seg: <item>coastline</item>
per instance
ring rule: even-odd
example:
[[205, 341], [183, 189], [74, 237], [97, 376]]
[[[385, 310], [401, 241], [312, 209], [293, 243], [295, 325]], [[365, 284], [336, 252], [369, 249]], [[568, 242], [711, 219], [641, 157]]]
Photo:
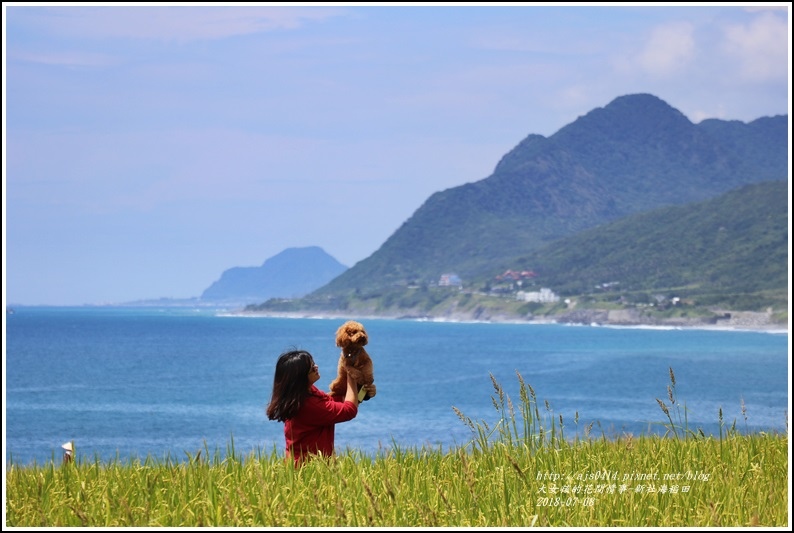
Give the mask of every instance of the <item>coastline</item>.
[[440, 316], [426, 315], [383, 313], [362, 313], [351, 311], [346, 313], [322, 311], [280, 312], [252, 311], [241, 310], [224, 313], [229, 316], [265, 317], [274, 318], [361, 320], [409, 320], [431, 322], [493, 323], [525, 324], [531, 325], [553, 324], [575, 326], [651, 329], [698, 329], [702, 330], [758, 332], [789, 335], [790, 329], [788, 325], [772, 322], [770, 313], [743, 311], [727, 311], [723, 313], [724, 318], [707, 320], [699, 317], [654, 318], [640, 315], [632, 310], [598, 310], [594, 309], [573, 312], [552, 316], [537, 317], [531, 316], [523, 318], [500, 313], [448, 313]]

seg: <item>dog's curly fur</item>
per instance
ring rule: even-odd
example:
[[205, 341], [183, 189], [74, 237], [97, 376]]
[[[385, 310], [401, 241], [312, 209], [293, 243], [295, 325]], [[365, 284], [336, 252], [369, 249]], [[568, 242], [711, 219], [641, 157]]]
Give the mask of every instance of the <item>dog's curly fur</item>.
[[334, 396], [345, 396], [347, 388], [347, 374], [351, 375], [358, 385], [359, 389], [364, 385], [369, 385], [365, 401], [376, 395], [374, 383], [373, 362], [364, 347], [368, 342], [368, 335], [361, 323], [350, 320], [341, 325], [336, 332], [336, 345], [342, 349], [338, 365], [337, 376], [330, 386], [330, 393]]

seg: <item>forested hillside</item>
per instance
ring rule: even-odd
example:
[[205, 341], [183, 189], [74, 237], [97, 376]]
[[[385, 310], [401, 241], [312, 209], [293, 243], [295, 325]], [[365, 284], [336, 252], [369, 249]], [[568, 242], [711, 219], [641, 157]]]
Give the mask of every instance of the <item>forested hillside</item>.
[[562, 239], [504, 267], [535, 271], [534, 283], [552, 288], [560, 294], [582, 294], [606, 286], [617, 292], [675, 291], [690, 297], [720, 294], [775, 293], [782, 297], [788, 288], [788, 184], [785, 180], [748, 185], [713, 199], [684, 206], [667, 207], [629, 217]]

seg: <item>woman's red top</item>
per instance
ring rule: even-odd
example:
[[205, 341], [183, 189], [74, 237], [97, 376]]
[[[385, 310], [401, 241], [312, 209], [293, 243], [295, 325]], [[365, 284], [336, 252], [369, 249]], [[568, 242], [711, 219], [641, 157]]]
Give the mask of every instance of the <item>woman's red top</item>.
[[292, 456], [298, 465], [310, 455], [317, 454], [329, 456], [334, 454], [334, 434], [335, 424], [351, 420], [357, 415], [358, 407], [355, 403], [346, 401], [342, 398], [331, 396], [312, 385], [309, 396], [305, 399], [301, 408], [296, 416], [285, 421], [284, 429], [287, 457]]

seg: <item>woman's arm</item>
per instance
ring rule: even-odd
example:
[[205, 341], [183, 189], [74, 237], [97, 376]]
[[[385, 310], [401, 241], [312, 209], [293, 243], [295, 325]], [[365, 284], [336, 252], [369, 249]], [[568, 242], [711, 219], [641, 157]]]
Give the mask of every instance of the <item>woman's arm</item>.
[[345, 401], [353, 402], [357, 407], [358, 403], [358, 397], [357, 384], [353, 378], [348, 373], [347, 378], [347, 389], [345, 397]]

